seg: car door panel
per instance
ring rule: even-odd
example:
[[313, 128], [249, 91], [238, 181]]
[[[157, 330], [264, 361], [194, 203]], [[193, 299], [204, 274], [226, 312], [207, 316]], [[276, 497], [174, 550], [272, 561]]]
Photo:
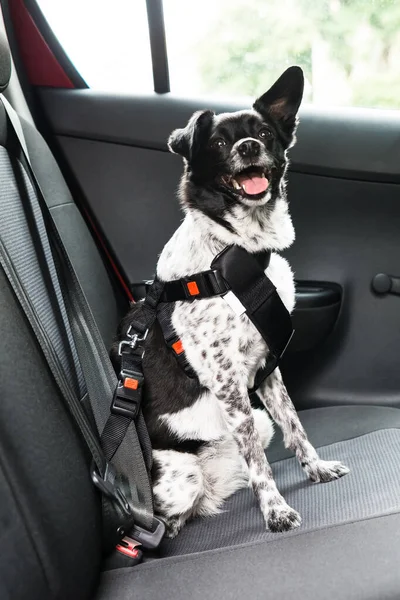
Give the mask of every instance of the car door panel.
[[[206, 108], [221, 112], [250, 108], [252, 100], [223, 102], [214, 98], [185, 98], [171, 94], [147, 94], [141, 95], [115, 94], [93, 90], [70, 90], [51, 88], [38, 88], [39, 98], [55, 134], [113, 142], [166, 151], [168, 137], [173, 129], [184, 125], [194, 111]], [[291, 152], [292, 165], [304, 172], [361, 178], [365, 180], [400, 182], [400, 111], [310, 106], [303, 106], [300, 110], [301, 123], [298, 133], [298, 142]]]
[[58, 140], [92, 210], [96, 216], [114, 252], [122, 264], [131, 284], [154, 276], [157, 257], [166, 242], [178, 225], [181, 215], [176, 197], [176, 192], [181, 170], [180, 161], [170, 153], [124, 145], [60, 136]]
[[[400, 405], [400, 372], [396, 364], [400, 342], [400, 297], [378, 296], [371, 291], [371, 280], [377, 273], [400, 274], [400, 197], [400, 118], [395, 111], [337, 110], [306, 108], [302, 110], [297, 144], [290, 153], [292, 161], [288, 177], [290, 207], [296, 231], [296, 243], [285, 253], [299, 281], [299, 308], [295, 316], [299, 326], [298, 341], [284, 359], [283, 368], [288, 387], [299, 408], [341, 404], [373, 404]], [[115, 254], [121, 263], [131, 283], [152, 277], [159, 252], [182, 218], [176, 197], [177, 186], [182, 169], [181, 159], [167, 152], [167, 137], [174, 128], [183, 126], [194, 110], [208, 106], [219, 112], [243, 108], [244, 104], [178, 98], [169, 94], [140, 96], [116, 95], [85, 90], [62, 90], [42, 89], [39, 99], [58, 144]], [[324, 307], [301, 305], [303, 289], [323, 283], [340, 289], [340, 302], [332, 302], [321, 317]], [[313, 337], [319, 328], [321, 336], [316, 346]]]

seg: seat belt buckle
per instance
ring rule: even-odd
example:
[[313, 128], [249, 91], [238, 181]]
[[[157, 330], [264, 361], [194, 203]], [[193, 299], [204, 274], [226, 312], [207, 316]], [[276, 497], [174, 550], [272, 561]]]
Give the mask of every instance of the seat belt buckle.
[[120, 377], [114, 394], [110, 409], [111, 413], [124, 416], [134, 420], [138, 415], [141, 403], [143, 386], [144, 384], [144, 377], [142, 373], [131, 371], [127, 372], [121, 371]]
[[208, 271], [204, 272], [200, 272], [193, 276], [188, 276], [181, 279], [186, 299], [191, 300], [196, 298], [200, 298], [221, 295], [225, 293], [229, 288], [224, 280], [219, 275], [218, 271]]
[[104, 570], [109, 571], [117, 569], [133, 567], [141, 563], [143, 559], [143, 551], [138, 546], [140, 544], [126, 535], [117, 545], [114, 552], [104, 558]]
[[153, 521], [157, 524], [152, 532], [151, 530], [145, 529], [140, 526], [136, 524], [134, 526], [130, 532], [130, 537], [136, 542], [142, 546], [147, 549], [156, 549], [160, 544], [164, 536], [165, 532], [165, 525], [163, 521], [158, 518], [154, 516]]
[[116, 545], [116, 550], [120, 553], [130, 558], [135, 559], [141, 560], [141, 550], [137, 547], [141, 545], [141, 543], [127, 536], [126, 536]]

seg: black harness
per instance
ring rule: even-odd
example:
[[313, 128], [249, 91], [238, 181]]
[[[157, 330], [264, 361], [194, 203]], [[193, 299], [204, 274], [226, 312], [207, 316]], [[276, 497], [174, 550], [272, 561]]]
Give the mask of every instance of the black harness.
[[120, 342], [121, 369], [119, 381], [111, 408], [112, 412], [135, 418], [139, 410], [144, 382], [142, 361], [146, 336], [157, 318], [162, 329], [166, 343], [174, 353], [179, 363], [189, 377], [196, 376], [185, 356], [184, 349], [171, 324], [171, 315], [176, 301], [192, 302], [199, 299], [222, 296], [237, 314], [246, 314], [267, 344], [269, 351], [266, 365], [257, 372], [253, 388], [248, 392], [253, 394], [278, 365], [294, 333], [290, 315], [272, 282], [265, 274], [270, 258], [270, 252], [251, 254], [239, 246], [228, 246], [213, 260], [210, 270], [169, 282], [163, 282], [156, 278], [147, 289], [147, 293], [136, 319], [131, 322], [125, 339]]

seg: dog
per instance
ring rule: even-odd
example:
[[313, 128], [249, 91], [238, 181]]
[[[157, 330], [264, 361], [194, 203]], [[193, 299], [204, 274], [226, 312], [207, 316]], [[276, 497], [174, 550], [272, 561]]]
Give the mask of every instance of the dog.
[[[143, 411], [153, 448], [152, 479], [155, 513], [165, 521], [167, 536], [174, 537], [190, 517], [216, 515], [228, 497], [244, 485], [251, 485], [269, 531], [275, 532], [288, 531], [301, 525], [300, 515], [287, 504], [277, 488], [264, 451], [273, 436], [273, 426], [269, 414], [282, 430], [285, 446], [293, 451], [308, 477], [314, 482], [327, 482], [345, 475], [350, 470], [340, 462], [321, 460], [309, 441], [287, 392], [279, 368], [275, 369], [258, 390], [259, 397], [267, 411], [251, 408], [248, 391], [253, 386], [256, 371], [265, 364], [268, 353], [266, 342], [245, 314], [237, 315], [222, 297], [175, 302], [171, 318], [174, 330], [183, 343], [187, 359], [196, 374], [195, 379], [187, 376], [166, 344], [157, 321], [145, 342], [143, 365], [145, 380]], [[227, 246], [235, 244], [252, 253], [268, 250], [272, 251], [266, 274], [271, 279], [287, 309], [292, 312], [295, 301], [295, 289], [292, 271], [287, 261], [277, 253], [293, 244], [295, 234], [288, 208], [285, 186], [285, 177], [288, 165], [287, 151], [294, 143], [304, 82], [302, 70], [298, 67], [288, 68], [269, 90], [255, 101], [252, 109], [216, 115], [210, 109], [196, 112], [184, 128], [173, 131], [169, 139], [169, 149], [183, 158], [184, 170], [179, 189], [179, 196], [185, 215], [183, 222], [164, 247], [157, 264], [157, 278], [167, 282], [210, 269], [211, 261]], [[140, 308], [140, 302], [134, 306], [120, 325], [117, 341], [124, 338], [131, 319]], [[111, 355], [116, 362], [116, 344]]]

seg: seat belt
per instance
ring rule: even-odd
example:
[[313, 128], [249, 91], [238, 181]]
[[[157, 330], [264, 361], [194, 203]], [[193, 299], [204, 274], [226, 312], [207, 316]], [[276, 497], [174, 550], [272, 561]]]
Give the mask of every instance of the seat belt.
[[[137, 432], [133, 415], [117, 413], [110, 416], [110, 403], [113, 407], [117, 380], [106, 349], [73, 267], [69, 258], [27, 154], [25, 141], [17, 113], [2, 95], [2, 101], [8, 117], [10, 128], [18, 144], [24, 165], [36, 193], [49, 239], [53, 248], [53, 254], [60, 277], [64, 280], [64, 300], [92, 411], [98, 432], [103, 442], [103, 453], [97, 444], [97, 452], [91, 473], [93, 481], [103, 494], [105, 539], [113, 542], [105, 544], [110, 548], [127, 533], [145, 547], [152, 548], [157, 547], [163, 537], [164, 524], [154, 516], [149, 471], [151, 467], [151, 447], [141, 410], [137, 411]], [[76, 406], [76, 398], [72, 401], [71, 394], [67, 394], [66, 400], [86, 442], [96, 439], [87, 423], [82, 427], [84, 413], [79, 403], [79, 412]], [[112, 505], [118, 508], [117, 519], [110, 519], [110, 502], [104, 506], [104, 498], [112, 500]], [[23, 305], [24, 312], [29, 312], [29, 302]], [[60, 387], [64, 397], [67, 392], [65, 385]], [[113, 449], [106, 441], [113, 438]], [[106, 455], [99, 460], [99, 452]], [[49, 363], [52, 373], [54, 365]], [[120, 522], [119, 526], [115, 528], [115, 522]]]

